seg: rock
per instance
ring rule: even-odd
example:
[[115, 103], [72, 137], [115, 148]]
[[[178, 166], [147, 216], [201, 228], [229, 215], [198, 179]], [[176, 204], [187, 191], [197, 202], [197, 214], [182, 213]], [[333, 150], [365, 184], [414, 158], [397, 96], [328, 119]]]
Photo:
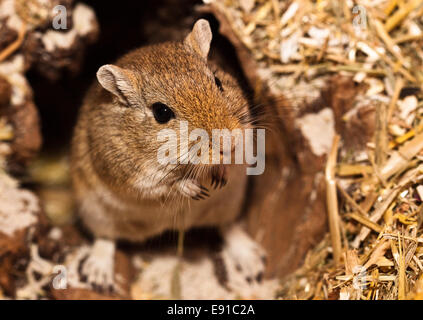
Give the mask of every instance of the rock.
[[52, 298], [58, 300], [119, 300], [119, 297], [112, 295], [102, 294], [92, 290], [86, 289], [80, 289], [70, 288], [68, 289], [60, 290], [56, 290], [52, 289]]
[[[5, 49], [18, 39], [18, 33], [24, 29], [25, 35], [22, 46], [18, 46], [20, 52], [25, 58], [25, 71], [31, 67], [36, 69], [51, 80], [57, 80], [65, 69], [73, 72], [77, 72], [81, 63], [86, 46], [96, 40], [99, 29], [95, 14], [91, 8], [78, 2], [74, 7], [73, 0], [60, 1], [56, 0], [41, 1], [35, 0], [28, 1], [16, 0], [4, 0], [0, 5], [0, 32], [2, 36], [0, 42], [0, 50]], [[59, 5], [66, 9], [66, 20], [59, 19], [61, 11], [54, 9]], [[66, 27], [63, 23], [56, 31], [53, 21], [66, 22]]]
[[13, 137], [10, 143], [12, 153], [9, 159], [9, 163], [12, 167], [26, 164], [38, 151], [41, 145], [41, 138], [39, 118], [38, 112], [32, 100], [32, 91], [23, 74], [24, 70], [24, 60], [21, 55], [17, 55], [12, 59], [0, 64], [0, 99], [4, 101], [2, 104], [0, 100], [0, 117], [5, 117], [7, 123], [11, 125], [13, 129]]
[[7, 105], [9, 104], [11, 98], [12, 90], [10, 83], [4, 78], [5, 77], [0, 76], [0, 109], [1, 109]]
[[[99, 30], [95, 14], [91, 8], [78, 2], [74, 7], [73, 0], [60, 1], [56, 0], [39, 1], [35, 0], [26, 1], [18, 0], [5, 0], [0, 2], [0, 117], [5, 117], [7, 121], [13, 128], [13, 138], [10, 144], [12, 153], [8, 159], [9, 169], [18, 170], [25, 166], [37, 153], [42, 143], [38, 111], [33, 101], [32, 90], [25, 77], [25, 72], [32, 67], [51, 80], [57, 80], [64, 71], [78, 73], [86, 46], [96, 40]], [[63, 6], [66, 10], [66, 30], [54, 29], [53, 22], [59, 13], [53, 9], [58, 5]], [[18, 43], [16, 49], [11, 51], [5, 50], [15, 43]], [[21, 38], [17, 35], [23, 33], [22, 42], [17, 42]]]
[[373, 136], [375, 128], [375, 111], [374, 102], [364, 101], [358, 101], [359, 93], [364, 92], [364, 87], [356, 85], [351, 77], [336, 75], [329, 79], [329, 85], [323, 90], [322, 95], [325, 104], [331, 107], [334, 113], [336, 131], [340, 134], [343, 139], [345, 149], [358, 151], [366, 149], [366, 144]]
[[50, 28], [45, 31], [36, 31], [28, 34], [22, 49], [24, 53], [26, 61], [39, 72], [46, 77], [52, 80], [58, 80], [66, 70], [74, 74], [78, 72], [84, 56], [85, 49], [88, 44], [92, 43], [97, 39], [99, 28], [95, 15], [91, 8], [83, 4], [77, 4], [73, 10], [72, 21], [71, 28], [64, 30], [57, 30]]
[[12, 106], [8, 109], [7, 116], [14, 129], [14, 137], [11, 144], [13, 156], [10, 158], [20, 164], [27, 164], [37, 153], [41, 146], [42, 140], [40, 130], [39, 118], [37, 109], [32, 101], [27, 101], [24, 105]]
[[0, 286], [3, 292], [8, 296], [14, 296], [16, 292], [16, 280], [17, 270], [20, 270], [27, 263], [29, 256], [29, 245], [33, 241], [45, 230], [46, 222], [40, 209], [37, 198], [33, 193], [19, 187], [16, 181], [2, 174], [0, 177]]

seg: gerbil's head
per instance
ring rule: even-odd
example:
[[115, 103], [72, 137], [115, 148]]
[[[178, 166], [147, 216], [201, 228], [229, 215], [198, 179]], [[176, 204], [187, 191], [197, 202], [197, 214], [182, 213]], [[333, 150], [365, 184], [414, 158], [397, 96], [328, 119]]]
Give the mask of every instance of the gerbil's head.
[[[116, 65], [104, 65], [97, 71], [97, 78], [102, 87], [111, 93], [112, 102], [111, 107], [114, 113], [116, 129], [125, 133], [121, 137], [133, 159], [148, 165], [149, 169], [161, 176], [176, 179], [170, 172], [177, 172], [183, 166], [179, 165], [182, 159], [186, 159], [191, 156], [180, 147], [184, 141], [180, 138], [181, 123], [187, 124], [189, 134], [195, 129], [200, 129], [207, 133], [209, 145], [208, 157], [212, 156], [212, 133], [212, 129], [243, 129], [250, 127], [247, 101], [237, 83], [232, 77], [219, 69], [211, 66], [207, 61], [212, 35], [209, 23], [202, 19], [196, 22], [191, 33], [182, 42], [170, 42], [138, 49], [133, 51], [117, 61]], [[177, 154], [165, 152], [171, 159], [169, 165], [160, 164], [158, 160], [158, 151], [167, 142], [159, 139], [160, 133], [166, 133], [169, 128], [177, 134], [176, 142]], [[195, 144], [197, 140], [188, 142], [188, 149]], [[217, 167], [205, 165], [201, 167], [212, 168], [210, 172]], [[233, 151], [236, 138], [230, 143]]]

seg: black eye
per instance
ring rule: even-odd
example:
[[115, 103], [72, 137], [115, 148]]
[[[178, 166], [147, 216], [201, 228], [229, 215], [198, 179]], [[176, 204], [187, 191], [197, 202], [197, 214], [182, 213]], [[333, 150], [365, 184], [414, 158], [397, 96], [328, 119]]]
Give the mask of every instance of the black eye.
[[220, 79], [215, 76], [214, 78], [216, 86], [220, 89], [219, 90], [223, 92], [223, 87], [221, 82]]
[[152, 108], [153, 114], [155, 118], [158, 123], [162, 124], [166, 123], [176, 116], [175, 115], [173, 111], [166, 105], [162, 103], [158, 102], [152, 105]]

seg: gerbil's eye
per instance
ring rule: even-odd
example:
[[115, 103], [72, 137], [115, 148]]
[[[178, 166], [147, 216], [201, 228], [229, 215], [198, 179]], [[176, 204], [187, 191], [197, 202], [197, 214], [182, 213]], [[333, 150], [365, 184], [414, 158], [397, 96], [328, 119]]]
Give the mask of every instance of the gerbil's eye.
[[223, 92], [223, 87], [221, 82], [220, 79], [215, 76], [214, 78], [216, 86], [218, 87], [221, 92]]
[[166, 105], [162, 103], [158, 102], [157, 102], [152, 105], [152, 107], [153, 115], [158, 123], [162, 124], [166, 123], [176, 116], [175, 115], [173, 111]]

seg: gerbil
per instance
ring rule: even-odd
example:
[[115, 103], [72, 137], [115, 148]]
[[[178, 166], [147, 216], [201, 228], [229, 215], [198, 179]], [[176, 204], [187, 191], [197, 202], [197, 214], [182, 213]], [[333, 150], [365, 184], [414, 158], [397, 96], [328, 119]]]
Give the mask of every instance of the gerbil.
[[[237, 82], [228, 74], [216, 67], [211, 67], [207, 61], [212, 35], [209, 24], [206, 20], [198, 20], [190, 33], [182, 42], [170, 42], [139, 48], [118, 59], [114, 65], [104, 65], [97, 72], [97, 81], [92, 87], [85, 98], [74, 133], [72, 145], [71, 170], [78, 211], [83, 222], [96, 238], [91, 254], [84, 263], [82, 270], [90, 282], [105, 288], [113, 286], [113, 259], [116, 239], [140, 242], [170, 229], [189, 228], [196, 226], [217, 226], [222, 230], [228, 254], [245, 273], [247, 277], [254, 278], [263, 271], [263, 251], [241, 228], [237, 221], [244, 199], [247, 180], [245, 165], [161, 165], [156, 158], [161, 143], [156, 138], [161, 129], [172, 129], [178, 132], [180, 120], [188, 122], [190, 128], [200, 128], [209, 132], [213, 129], [244, 129], [250, 127], [248, 104]], [[218, 187], [212, 191], [211, 184]]]

